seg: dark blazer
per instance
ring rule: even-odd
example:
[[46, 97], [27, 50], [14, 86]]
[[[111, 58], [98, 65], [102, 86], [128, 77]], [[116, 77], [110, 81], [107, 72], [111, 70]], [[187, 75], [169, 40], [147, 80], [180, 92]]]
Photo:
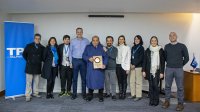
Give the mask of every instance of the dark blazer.
[[[49, 79], [52, 74], [51, 70], [52, 68], [53, 54], [51, 50], [50, 46], [47, 46], [44, 51], [43, 56], [44, 64], [42, 69], [42, 73], [41, 77], [46, 78], [44, 79]], [[55, 75], [54, 73], [54, 75], [58, 76], [58, 66], [56, 66], [57, 71]], [[57, 50], [58, 52], [58, 47]]]
[[[145, 51], [143, 64], [142, 71], [146, 73], [146, 75], [145, 79], [149, 80], [150, 74], [151, 60], [151, 52], [149, 48], [148, 47], [146, 51]], [[158, 75], [159, 77], [160, 73], [164, 74], [165, 66], [165, 59], [164, 50], [161, 48], [159, 52], [160, 56], [160, 68], [157, 70], [156, 75]]]
[[[58, 46], [58, 50], [59, 62], [59, 66], [63, 65], [62, 64], [63, 59], [62, 61], [63, 57], [63, 52], [64, 44], [65, 43], [61, 44]], [[70, 50], [69, 49], [69, 51], [70, 51]]]
[[[144, 56], [144, 47], [141, 45], [134, 45], [131, 50], [131, 64], [134, 65], [135, 65], [136, 69], [138, 67], [142, 67]], [[136, 54], [133, 54], [133, 53], [134, 49], [135, 51], [136, 49], [138, 50], [134, 53]], [[134, 57], [133, 59], [133, 55], [135, 56]]]
[[27, 44], [24, 50], [22, 56], [23, 54], [23, 57], [26, 61], [25, 73], [32, 74], [34, 75], [41, 74], [42, 59], [42, 55], [44, 50], [44, 46], [40, 44], [38, 44], [38, 48], [35, 47], [35, 43], [33, 42], [34, 43]]

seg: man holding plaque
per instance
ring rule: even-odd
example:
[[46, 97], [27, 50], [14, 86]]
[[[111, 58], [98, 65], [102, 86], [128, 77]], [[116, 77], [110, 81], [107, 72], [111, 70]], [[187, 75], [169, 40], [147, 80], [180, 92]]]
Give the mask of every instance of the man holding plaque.
[[99, 91], [99, 102], [103, 102], [104, 101], [103, 96], [104, 81], [105, 77], [104, 74], [104, 70], [107, 64], [108, 60], [108, 58], [103, 48], [103, 45], [100, 44], [99, 38], [98, 36], [94, 36], [93, 35], [91, 44], [87, 45], [83, 54], [83, 58], [87, 63], [87, 71], [86, 80], [86, 84], [89, 90], [88, 97], [87, 95], [86, 101], [91, 101], [93, 98], [93, 91], [96, 89], [100, 90]]

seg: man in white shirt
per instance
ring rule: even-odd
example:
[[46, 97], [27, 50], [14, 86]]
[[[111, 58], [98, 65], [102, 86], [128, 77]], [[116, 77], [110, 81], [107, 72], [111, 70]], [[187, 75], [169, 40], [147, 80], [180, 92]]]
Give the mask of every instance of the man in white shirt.
[[[70, 51], [70, 36], [68, 35], [64, 35], [63, 39], [63, 43], [59, 45], [58, 49], [59, 48], [58, 52], [60, 61], [59, 59], [59, 70], [60, 74], [61, 86], [61, 94], [60, 92], [59, 97], [61, 97], [65, 95], [70, 96], [71, 94], [72, 77], [72, 67], [70, 63], [69, 57]], [[67, 82], [67, 92], [66, 89], [66, 80]]]

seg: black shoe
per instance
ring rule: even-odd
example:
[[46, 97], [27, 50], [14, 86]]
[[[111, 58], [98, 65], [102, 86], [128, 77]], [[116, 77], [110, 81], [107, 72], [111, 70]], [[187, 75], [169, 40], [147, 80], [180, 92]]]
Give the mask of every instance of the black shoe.
[[136, 101], [138, 101], [142, 99], [141, 97], [137, 97], [133, 100]]
[[135, 94], [134, 96], [129, 96], [128, 99], [135, 99], [136, 98]]
[[88, 102], [92, 100], [93, 99], [93, 95], [88, 95], [86, 98], [87, 103]]
[[47, 92], [46, 99], [50, 99], [51, 98], [51, 94], [49, 93], [48, 94]]
[[106, 93], [107, 94], [104, 94], [105, 99], [106, 98], [110, 97], [110, 95]]
[[122, 99], [124, 100], [126, 98], [126, 94], [122, 94]]
[[152, 100], [150, 100], [149, 105], [150, 106], [154, 106], [154, 104]]
[[99, 99], [99, 102], [103, 102], [104, 100], [103, 96], [102, 98], [101, 96]]
[[54, 98], [53, 94], [50, 94], [50, 98], [53, 99], [54, 99]]
[[159, 100], [154, 100], [154, 106], [158, 106], [159, 104]]
[[123, 94], [121, 93], [119, 93], [119, 99], [123, 99]]
[[117, 101], [115, 100], [117, 99], [115, 95], [113, 95], [112, 98], [113, 101]]
[[86, 94], [83, 94], [82, 97], [85, 101], [87, 98]]
[[78, 96], [73, 94], [71, 98], [73, 100], [75, 100], [77, 97]]

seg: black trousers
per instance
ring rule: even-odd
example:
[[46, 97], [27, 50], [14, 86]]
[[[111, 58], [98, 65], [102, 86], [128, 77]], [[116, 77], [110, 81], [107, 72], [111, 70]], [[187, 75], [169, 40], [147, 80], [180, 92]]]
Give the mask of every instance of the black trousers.
[[160, 79], [159, 75], [155, 75], [155, 76], [154, 78], [152, 74], [151, 73], [149, 80], [149, 97], [151, 102], [158, 102], [159, 100], [159, 91], [160, 93], [159, 89], [159, 85]]
[[57, 72], [57, 68], [56, 67], [52, 67], [51, 70], [51, 74], [49, 79], [47, 79], [47, 94], [52, 94], [53, 92], [54, 87], [55, 83], [55, 80]]
[[72, 81], [72, 75], [73, 77], [72, 72], [72, 68], [69, 67], [71, 66], [61, 66], [60, 70], [60, 74], [61, 86], [61, 91], [66, 91], [66, 81], [67, 83], [67, 92], [71, 91]]
[[126, 71], [120, 66], [122, 65], [117, 64], [116, 69], [117, 79], [118, 79], [119, 93], [123, 94], [121, 93], [126, 94], [127, 86], [127, 76]]

